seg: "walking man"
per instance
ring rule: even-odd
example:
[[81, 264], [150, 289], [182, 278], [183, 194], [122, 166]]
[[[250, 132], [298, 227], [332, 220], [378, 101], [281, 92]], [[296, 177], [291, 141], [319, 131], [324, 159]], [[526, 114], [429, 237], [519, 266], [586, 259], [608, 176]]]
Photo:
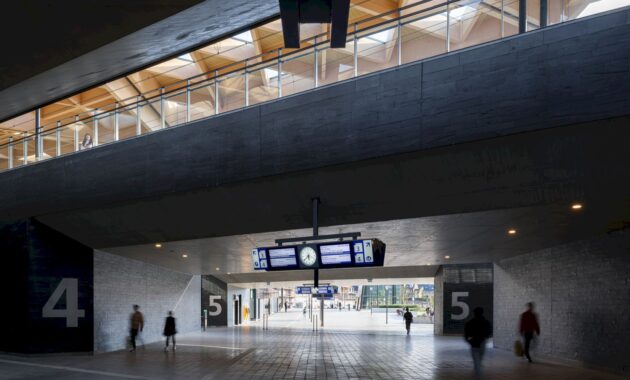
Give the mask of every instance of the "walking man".
[[520, 324], [520, 333], [524, 339], [524, 354], [530, 363], [533, 363], [529, 351], [531, 342], [534, 337], [534, 332], [538, 337], [540, 334], [540, 330], [537, 315], [533, 312], [534, 308], [534, 304], [530, 301], [527, 305], [527, 310], [521, 315]]
[[144, 322], [143, 315], [139, 310], [139, 305], [133, 305], [134, 312], [131, 316], [131, 323], [130, 336], [132, 347], [133, 348], [129, 351], [133, 353], [136, 349], [136, 340], [138, 333], [142, 331], [144, 326]]
[[407, 334], [408, 336], [410, 332], [410, 326], [413, 320], [413, 316], [408, 307], [407, 306], [406, 311], [403, 316], [405, 323]]
[[474, 365], [475, 379], [480, 380], [482, 377], [482, 361], [485, 349], [485, 343], [491, 334], [491, 329], [490, 324], [483, 315], [483, 308], [479, 307], [473, 309], [474, 317], [465, 324], [465, 339], [469, 344], [471, 348], [471, 353]]

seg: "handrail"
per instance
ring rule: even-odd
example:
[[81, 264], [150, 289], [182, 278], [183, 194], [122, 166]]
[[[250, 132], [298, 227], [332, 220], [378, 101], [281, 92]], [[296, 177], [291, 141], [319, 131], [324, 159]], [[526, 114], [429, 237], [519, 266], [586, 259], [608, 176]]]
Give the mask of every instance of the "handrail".
[[[62, 128], [99, 117], [112, 111], [109, 107], [115, 108], [117, 104], [122, 106], [123, 109], [133, 107], [137, 104], [148, 103], [163, 96], [167, 96], [185, 88], [190, 81], [201, 77], [205, 77], [214, 74], [211, 78], [207, 78], [199, 82], [193, 83], [196, 85], [209, 82], [218, 81], [227, 76], [243, 70], [247, 72], [248, 68], [247, 63], [258, 58], [275, 53], [279, 55], [284, 48], [276, 48], [239, 61], [230, 63], [221, 67], [180, 80], [161, 87], [150, 90], [127, 98], [121, 99], [116, 102], [100, 107], [101, 112], [92, 114], [88, 111], [75, 115], [75, 117], [84, 114], [85, 116], [64, 124], [57, 123], [55, 127], [43, 130], [42, 134], [51, 133]], [[395, 22], [403, 18], [412, 17], [433, 9], [445, 6], [450, 3], [461, 2], [461, 0], [448, 0], [439, 4], [402, 16], [376, 24], [372, 25], [360, 30], [356, 28], [347, 35], [351, 36]], [[404, 10], [413, 8], [436, 0], [422, 0], [422, 1], [382, 13], [356, 22], [350, 25], [357, 26], [393, 13], [399, 13]], [[290, 57], [325, 44], [329, 43], [329, 39], [324, 41], [316, 42], [309, 46], [296, 49], [280, 57]], [[10, 144], [15, 144], [25, 139], [29, 139], [37, 134], [31, 132], [30, 135], [24, 136], [13, 141], [0, 144], [0, 148]], [[327, 33], [322, 33], [308, 37], [299, 42], [303, 43], [318, 39], [318, 37], [327, 36]], [[243, 65], [245, 63], [245, 67], [218, 75], [215, 74], [230, 67]], [[272, 62], [277, 61], [278, 57], [261, 62], [256, 62], [253, 66], [255, 67], [268, 62]], [[177, 85], [184, 86], [160, 93], [160, 90]], [[127, 104], [123, 104], [140, 97], [143, 99]], [[151, 96], [145, 96], [154, 92], [158, 94]], [[470, 0], [470, 2], [479, 2], [476, 0]], [[109, 110], [103, 110], [104, 107]]]
[[[38, 132], [32, 131], [22, 131], [16, 138], [10, 137], [8, 142], [0, 143], [0, 149], [7, 147], [15, 147], [22, 143], [25, 151], [27, 147], [27, 141], [34, 138], [39, 142], [41, 137], [57, 133], [57, 147], [61, 138], [60, 131], [66, 127], [93, 121], [98, 126], [97, 122], [100, 118], [113, 116], [116, 121], [116, 136], [113, 141], [118, 141], [118, 126], [117, 122], [119, 113], [134, 109], [139, 110], [143, 107], [159, 100], [161, 111], [157, 112], [157, 103], [151, 106], [160, 116], [163, 128], [165, 124], [165, 112], [162, 108], [166, 98], [178, 94], [187, 93], [186, 113], [186, 122], [176, 121], [173, 125], [178, 125], [190, 122], [190, 92], [214, 84], [216, 97], [218, 96], [218, 84], [227, 78], [236, 75], [245, 77], [245, 96], [244, 107], [249, 106], [248, 83], [247, 77], [249, 73], [278, 65], [277, 79], [278, 97], [282, 97], [282, 64], [305, 54], [314, 54], [314, 87], [318, 87], [317, 53], [321, 47], [330, 43], [328, 38], [317, 40], [329, 34], [325, 32], [301, 40], [301, 43], [311, 44], [288, 52], [282, 48], [273, 49], [184, 79], [138, 94], [95, 109], [91, 111], [79, 113], [69, 122], [62, 125], [62, 121], [70, 120], [72, 116], [57, 121], [54, 127]], [[520, 0], [501, 0], [501, 9], [483, 0], [448, 0], [432, 5], [437, 0], [423, 0], [416, 3], [408, 5], [357, 21], [350, 25], [347, 40], [356, 42], [361, 38], [380, 28], [384, 30], [398, 28], [398, 36], [390, 41], [398, 46], [398, 65], [402, 64], [401, 57], [402, 26], [431, 17], [437, 14], [446, 14], [446, 19], [421, 28], [426, 33], [432, 33], [446, 27], [446, 52], [450, 52], [450, 43], [449, 30], [452, 10], [449, 6], [456, 3], [461, 7], [471, 4], [478, 4], [482, 7], [497, 12], [501, 12], [501, 35], [498, 39], [503, 38], [504, 15], [511, 19], [515, 17], [505, 6], [516, 3]], [[359, 29], [359, 25], [363, 25], [396, 13], [396, 17], [369, 25]], [[354, 47], [354, 77], [358, 76], [357, 67], [357, 43]], [[136, 117], [137, 121], [136, 135], [141, 135], [139, 112]], [[403, 11], [419, 7], [428, 4], [426, 8], [415, 10], [403, 15]], [[476, 15], [485, 11], [476, 8], [466, 14]], [[38, 142], [36, 156], [38, 161], [41, 155], [41, 145]], [[216, 99], [214, 115], [220, 113]], [[557, 23], [569, 21], [563, 17]], [[526, 20], [528, 26], [538, 26]], [[261, 38], [266, 38], [281, 32], [276, 32]], [[78, 138], [78, 132], [74, 131], [74, 140]], [[455, 16], [455, 20], [462, 19], [461, 15]], [[79, 145], [74, 141], [75, 152]], [[61, 155], [58, 147], [56, 156]], [[99, 137], [95, 135], [97, 144]], [[269, 59], [263, 58], [270, 55]]]

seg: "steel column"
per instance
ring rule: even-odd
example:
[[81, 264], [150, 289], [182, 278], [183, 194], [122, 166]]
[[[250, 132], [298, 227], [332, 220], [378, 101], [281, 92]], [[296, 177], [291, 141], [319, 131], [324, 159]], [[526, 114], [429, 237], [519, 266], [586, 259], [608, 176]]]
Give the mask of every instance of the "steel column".
[[278, 51], [278, 61], [277, 65], [278, 65], [277, 69], [278, 73], [277, 81], [278, 91], [278, 98], [282, 97], [282, 61], [281, 57], [282, 53], [281, 47]]
[[79, 123], [79, 116], [75, 114], [74, 138], [74, 150], [75, 152], [79, 150]]
[[98, 115], [98, 109], [95, 109], [93, 118], [94, 126], [93, 141], [92, 146], [94, 147], [98, 146], [99, 131], [98, 128], [99, 127], [98, 122], [97, 113]]
[[215, 114], [216, 116], [219, 112], [219, 97], [218, 70], [215, 70], [215, 81], [214, 85], [215, 103]]
[[191, 120], [191, 97], [190, 84], [190, 80], [187, 80], [186, 91], [186, 121], [188, 124]]
[[9, 137], [8, 152], [8, 167], [9, 169], [13, 168], [14, 164], [13, 163], [13, 137]]
[[354, 26], [354, 33], [353, 37], [354, 45], [353, 57], [354, 63], [354, 77], [358, 77], [358, 40], [357, 29], [358, 31], [357, 23], [355, 23]]
[[43, 151], [43, 143], [41, 134], [42, 130], [41, 121], [41, 109], [37, 108], [35, 111], [35, 149], [36, 147], [35, 156], [37, 162], [41, 159]]
[[140, 109], [141, 96], [138, 96], [136, 102], [136, 134], [137, 136], [141, 135], [141, 107]]
[[60, 156], [61, 154], [61, 122], [59, 121], [57, 121], [56, 134], [56, 156]]
[[119, 114], [118, 110], [119, 108], [119, 104], [117, 103], [115, 104], [114, 117], [114, 141], [118, 141], [119, 139]]
[[519, 34], [524, 33], [527, 31], [527, 0], [519, 0]]
[[161, 129], [164, 129], [166, 126], [165, 119], [165, 115], [164, 108], [165, 110], [164, 103], [164, 91], [165, 91], [164, 87], [161, 87], [160, 90], [160, 109], [161, 125]]

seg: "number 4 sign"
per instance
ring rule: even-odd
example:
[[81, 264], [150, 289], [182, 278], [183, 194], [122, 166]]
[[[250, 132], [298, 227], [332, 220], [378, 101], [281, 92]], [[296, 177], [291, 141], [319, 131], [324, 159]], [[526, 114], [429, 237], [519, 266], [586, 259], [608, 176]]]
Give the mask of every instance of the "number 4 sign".
[[[66, 327], [78, 327], [78, 318], [82, 318], [85, 317], [85, 310], [78, 309], [78, 279], [74, 278], [63, 278], [42, 309], [42, 318], [66, 318]], [[66, 309], [55, 309], [55, 307], [64, 294], [65, 292], [66, 304]]]

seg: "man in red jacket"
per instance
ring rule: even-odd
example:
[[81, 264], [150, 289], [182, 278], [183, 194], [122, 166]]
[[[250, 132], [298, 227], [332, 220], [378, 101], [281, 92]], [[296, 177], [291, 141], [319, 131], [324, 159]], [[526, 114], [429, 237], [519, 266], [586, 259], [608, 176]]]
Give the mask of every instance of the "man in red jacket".
[[521, 315], [520, 324], [520, 332], [523, 336], [525, 341], [524, 346], [524, 354], [530, 363], [532, 362], [529, 351], [530, 345], [535, 333], [539, 336], [540, 332], [537, 315], [533, 312], [534, 304], [530, 301], [527, 305], [528, 310]]

